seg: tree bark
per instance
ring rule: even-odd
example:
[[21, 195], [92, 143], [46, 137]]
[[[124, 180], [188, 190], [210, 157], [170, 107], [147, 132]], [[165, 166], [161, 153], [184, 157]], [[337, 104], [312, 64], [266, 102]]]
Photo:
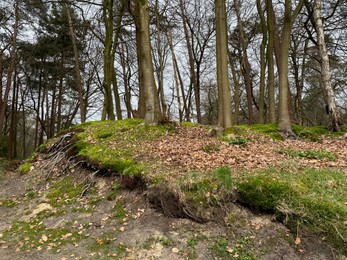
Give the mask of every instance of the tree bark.
[[70, 3], [65, 0], [64, 2], [63, 0], [63, 5], [66, 11], [67, 17], [68, 18], [69, 30], [70, 35], [73, 49], [74, 60], [75, 64], [76, 80], [76, 84], [78, 92], [80, 107], [80, 113], [81, 121], [82, 123], [86, 121], [86, 115], [87, 111], [85, 105], [83, 89], [83, 85], [81, 75], [79, 56], [77, 46], [77, 39], [71, 15], [70, 8]]
[[0, 113], [0, 137], [3, 135], [4, 127], [5, 114], [7, 109], [8, 103], [9, 94], [13, 81], [13, 77], [16, 61], [17, 43], [17, 39], [19, 24], [19, 0], [16, 0], [14, 8], [15, 16], [15, 20], [13, 28], [12, 43], [12, 48], [10, 54], [10, 68], [9, 66], [6, 82], [5, 90], [4, 94], [3, 99], [1, 102]]
[[325, 42], [323, 26], [321, 15], [321, 0], [314, 0], [314, 17], [317, 34], [318, 39], [319, 49], [321, 60], [321, 72], [322, 80], [321, 84], [324, 95], [325, 100], [330, 121], [330, 127], [332, 131], [340, 131], [340, 121], [339, 114], [337, 108], [335, 98], [335, 94], [331, 82], [330, 68], [329, 59]]
[[267, 24], [269, 35], [268, 43], [266, 52], [268, 65], [268, 87], [267, 85], [268, 91], [269, 113], [269, 122], [271, 123], [275, 123], [276, 121], [275, 98], [275, 85], [274, 62], [274, 52], [275, 30], [275, 17], [273, 9], [271, 0], [266, 0], [267, 20]]
[[150, 123], [158, 123], [162, 118], [154, 75], [154, 70], [152, 58], [150, 38], [149, 19], [148, 0], [135, 0], [135, 8], [134, 12], [136, 28], [136, 45], [137, 55], [139, 74], [139, 88], [140, 90], [138, 111], [141, 118]]
[[267, 41], [267, 34], [268, 32], [264, 15], [260, 0], [257, 0], [257, 7], [258, 13], [260, 17], [262, 32], [262, 42], [260, 48], [260, 77], [259, 98], [259, 112], [258, 123], [260, 124], [264, 124], [265, 122], [265, 87], [266, 65], [266, 57], [265, 53]]
[[284, 132], [290, 136], [294, 135], [291, 125], [291, 121], [290, 117], [288, 99], [289, 101], [288, 70], [289, 72], [288, 65], [289, 54], [290, 40], [290, 36], [292, 25], [296, 17], [301, 9], [303, 5], [304, 0], [300, 0], [294, 11], [292, 12], [292, 0], [285, 0], [285, 4], [284, 17], [281, 35], [281, 39], [279, 57], [279, 120], [279, 129]]
[[215, 6], [216, 28], [216, 38], [217, 74], [218, 96], [218, 125], [224, 128], [232, 126], [232, 109], [230, 88], [229, 79], [228, 63], [227, 56], [228, 58], [227, 35], [227, 28], [226, 11], [225, 0], [215, 0]]
[[251, 70], [247, 52], [247, 47], [246, 40], [244, 34], [244, 30], [241, 19], [239, 5], [238, 0], [234, 0], [234, 5], [237, 18], [238, 28], [239, 30], [240, 44], [242, 51], [242, 69], [244, 77], [245, 83], [247, 100], [248, 116], [248, 120], [250, 124], [254, 124], [255, 122], [253, 112], [253, 89], [251, 75]]

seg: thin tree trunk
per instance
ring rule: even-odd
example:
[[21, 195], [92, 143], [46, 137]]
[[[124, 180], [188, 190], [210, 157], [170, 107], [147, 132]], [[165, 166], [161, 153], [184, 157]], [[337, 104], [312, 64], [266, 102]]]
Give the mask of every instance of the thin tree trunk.
[[272, 6], [271, 0], [266, 0], [267, 20], [267, 24], [269, 35], [267, 50], [266, 52], [268, 64], [268, 89], [269, 115], [269, 122], [271, 123], [275, 123], [276, 121], [275, 98], [275, 85], [274, 62], [274, 53], [275, 31], [275, 19], [274, 12]]
[[13, 76], [16, 62], [17, 40], [18, 31], [19, 23], [19, 0], [16, 0], [14, 8], [15, 8], [15, 20], [13, 28], [12, 43], [12, 48], [10, 54], [10, 65], [7, 76], [5, 90], [2, 102], [1, 101], [2, 106], [0, 108], [0, 136], [2, 136], [4, 129], [4, 122], [6, 110], [7, 110], [9, 93], [10, 91], [13, 80]]
[[121, 51], [120, 56], [122, 71], [123, 76], [124, 92], [125, 90], [124, 99], [127, 111], [127, 117], [130, 118], [132, 117], [131, 98], [130, 88], [128, 80], [128, 75], [126, 67], [126, 56], [128, 55], [125, 55], [124, 43], [122, 43], [121, 46]]
[[[183, 23], [183, 26], [187, 48], [189, 64], [190, 68], [190, 84], [188, 92], [190, 93], [188, 96], [188, 109], [190, 113], [191, 101], [191, 96], [192, 90], [194, 91], [196, 103], [196, 107], [198, 120], [199, 123], [199, 118], [201, 119], [200, 104], [199, 102], [200, 98], [197, 92], [197, 86], [195, 69], [195, 65], [193, 51], [190, 41], [191, 35], [190, 37], [189, 31], [187, 25], [188, 21], [185, 12], [184, 5], [184, 1], [180, 0], [180, 4], [179, 5]], [[187, 121], [189, 121], [188, 118]]]
[[230, 51], [229, 52], [229, 62], [231, 69], [233, 81], [234, 93], [234, 110], [233, 119], [235, 124], [238, 124], [239, 122], [240, 102], [240, 73], [237, 73], [237, 71], [235, 65], [235, 59], [232, 55]]
[[260, 17], [262, 32], [262, 42], [260, 48], [260, 79], [259, 100], [259, 112], [258, 123], [263, 124], [265, 123], [265, 90], [266, 62], [266, 55], [265, 53], [267, 41], [267, 34], [268, 32], [264, 15], [260, 0], [257, 0], [257, 7], [258, 13]]
[[80, 113], [81, 121], [82, 123], [86, 121], [86, 113], [87, 113], [85, 105], [83, 89], [83, 85], [81, 77], [81, 72], [80, 67], [79, 56], [77, 46], [77, 41], [73, 23], [70, 11], [70, 3], [66, 0], [62, 2], [64, 3], [63, 4], [67, 14], [69, 27], [69, 31], [71, 39], [73, 50], [74, 60], [75, 64], [76, 80], [76, 84], [78, 92], [80, 107]]
[[322, 80], [321, 84], [323, 91], [327, 108], [329, 115], [330, 122], [330, 126], [333, 131], [340, 131], [340, 121], [339, 114], [337, 108], [335, 98], [335, 94], [331, 82], [329, 58], [326, 47], [324, 35], [323, 25], [321, 15], [321, 0], [315, 0], [314, 5], [314, 17], [318, 39], [319, 49], [321, 60], [321, 72]]
[[227, 56], [228, 58], [227, 35], [227, 28], [226, 11], [225, 0], [215, 0], [216, 31], [216, 48], [217, 74], [218, 96], [218, 125], [224, 128], [232, 126], [232, 109], [230, 88], [229, 79], [228, 63]]
[[253, 112], [253, 91], [251, 75], [251, 70], [247, 52], [247, 46], [246, 41], [244, 35], [244, 31], [240, 14], [239, 5], [238, 0], [234, 0], [234, 5], [237, 18], [238, 27], [239, 29], [240, 44], [242, 51], [242, 64], [243, 72], [245, 83], [247, 100], [248, 114], [248, 119], [250, 124], [256, 123], [255, 122]]

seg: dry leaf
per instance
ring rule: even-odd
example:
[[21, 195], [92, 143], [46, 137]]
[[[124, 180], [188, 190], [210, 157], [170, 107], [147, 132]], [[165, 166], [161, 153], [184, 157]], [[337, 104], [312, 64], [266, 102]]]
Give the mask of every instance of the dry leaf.
[[299, 245], [301, 243], [301, 239], [298, 235], [295, 240], [295, 245]]
[[172, 248], [172, 252], [174, 253], [178, 253], [179, 251], [179, 249], [177, 248]]
[[45, 242], [47, 242], [48, 238], [46, 235], [42, 235], [42, 240]]

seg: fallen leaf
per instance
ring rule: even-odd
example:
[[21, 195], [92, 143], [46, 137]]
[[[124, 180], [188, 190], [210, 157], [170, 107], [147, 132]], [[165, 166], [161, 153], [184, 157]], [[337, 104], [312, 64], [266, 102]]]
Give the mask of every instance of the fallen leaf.
[[301, 243], [301, 239], [298, 235], [295, 240], [295, 245], [299, 245]]
[[179, 251], [179, 249], [177, 248], [172, 248], [172, 252], [174, 253], [178, 253]]
[[45, 242], [47, 242], [48, 238], [46, 235], [42, 235], [42, 240]]

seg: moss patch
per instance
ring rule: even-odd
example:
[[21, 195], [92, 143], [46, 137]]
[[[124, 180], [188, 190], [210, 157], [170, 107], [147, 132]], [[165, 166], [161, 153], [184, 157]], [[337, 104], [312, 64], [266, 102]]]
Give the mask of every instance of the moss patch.
[[29, 172], [32, 165], [30, 162], [25, 162], [21, 164], [18, 168], [18, 172], [22, 174], [27, 174]]
[[74, 203], [79, 197], [83, 190], [83, 184], [79, 183], [76, 183], [72, 177], [68, 176], [53, 184], [50, 188], [50, 190], [47, 195], [47, 199], [49, 199], [49, 203], [54, 207], [58, 207]]
[[243, 203], [262, 210], [276, 213], [278, 217], [291, 226], [295, 227], [301, 226], [310, 229], [316, 233], [328, 238], [336, 246], [341, 249], [342, 253], [346, 254], [347, 252], [343, 238], [347, 237], [347, 209], [346, 205], [347, 191], [347, 179], [345, 173], [339, 171], [326, 169], [322, 170], [311, 169], [291, 171], [284, 169], [271, 169], [251, 175], [243, 176], [242, 179], [237, 181], [237, 189], [241, 196]]

